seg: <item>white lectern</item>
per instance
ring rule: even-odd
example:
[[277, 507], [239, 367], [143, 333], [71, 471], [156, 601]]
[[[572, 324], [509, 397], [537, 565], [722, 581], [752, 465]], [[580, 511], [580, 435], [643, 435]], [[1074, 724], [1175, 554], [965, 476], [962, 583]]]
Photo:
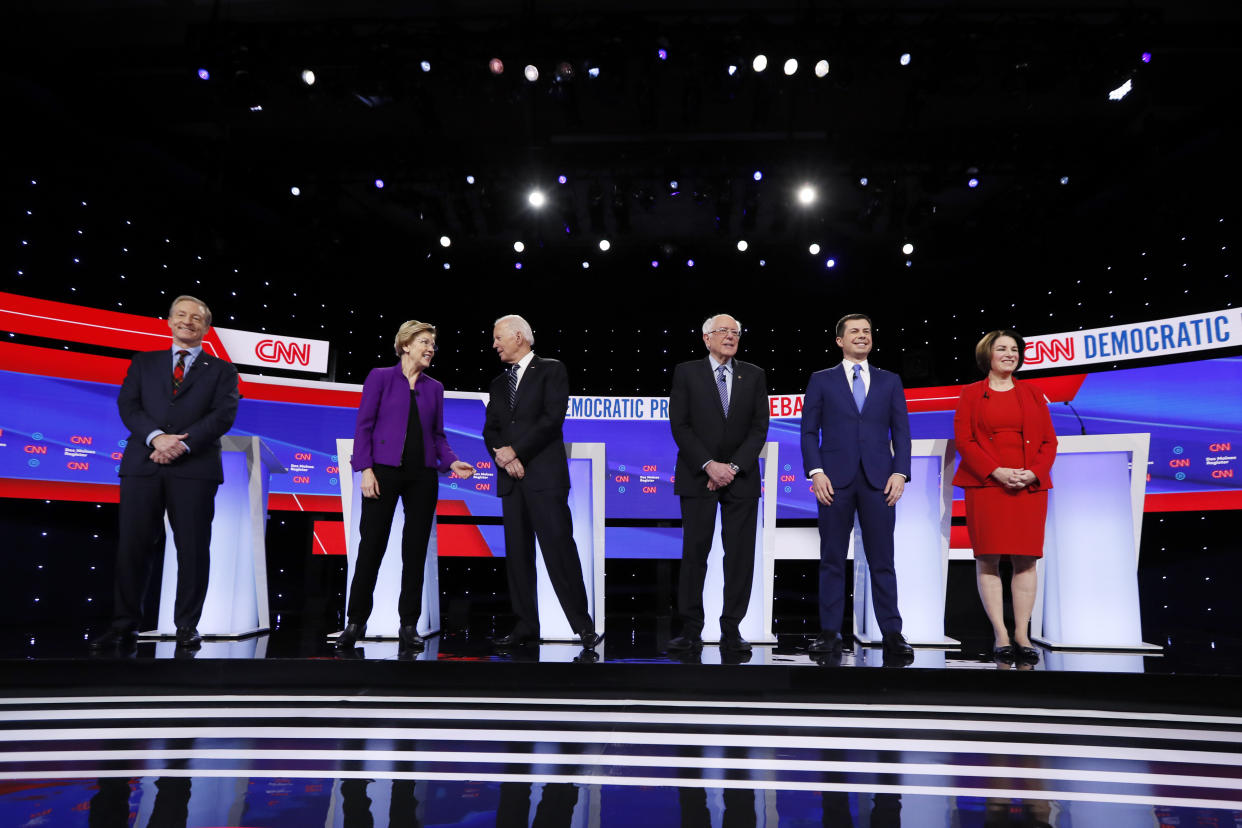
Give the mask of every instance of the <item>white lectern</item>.
[[[758, 457], [762, 460], [763, 494], [760, 499], [755, 542], [755, 565], [751, 593], [746, 614], [739, 626], [739, 632], [745, 640], [758, 644], [775, 644], [778, 640], [772, 632], [772, 597], [776, 540], [775, 532], [779, 459], [779, 442], [767, 442]], [[723, 553], [720, 518], [718, 510], [712, 546], [709, 554], [703, 594], [704, 622], [702, 637], [705, 642], [719, 643], [720, 637], [719, 621], [723, 603]]]
[[1060, 437], [1052, 475], [1043, 557], [1039, 564], [1039, 595], [1032, 621], [1032, 638], [1051, 649], [1160, 652], [1163, 648], [1143, 642], [1137, 574], [1150, 437], [1147, 433]]
[[[199, 625], [202, 636], [223, 638], [238, 638], [266, 631], [269, 627], [269, 619], [265, 551], [265, 535], [270, 474], [287, 471], [258, 436], [228, 434], [221, 438], [224, 481], [217, 491], [210, 547], [209, 585]], [[177, 573], [176, 550], [171, 528], [165, 518], [166, 542], [161, 586], [157, 630], [142, 633], [140, 637], [151, 638], [175, 637], [176, 628], [173, 618]]]
[[[381, 563], [373, 596], [373, 608], [367, 623], [367, 639], [398, 638], [400, 624], [398, 605], [400, 592], [402, 563], [401, 541], [404, 524], [404, 508], [400, 503], [394, 513], [392, 527]], [[359, 532], [361, 509], [361, 473], [348, 471], [353, 450], [352, 439], [337, 439], [337, 454], [341, 471], [339, 475], [347, 549], [347, 598], [356, 567], [360, 536]], [[433, 515], [425, 562], [421, 611], [417, 624], [418, 635], [425, 637], [437, 634], [440, 630], [440, 599], [438, 581], [437, 522]]]
[[[913, 646], [955, 648], [960, 642], [945, 635], [944, 626], [951, 520], [952, 496], [951, 472], [954, 455], [950, 439], [921, 439], [912, 441], [911, 479], [896, 507], [894, 563], [898, 588], [898, 605], [903, 624], [903, 633]], [[860, 528], [856, 519], [853, 537], [854, 563], [854, 636], [864, 644], [879, 644], [882, 640], [882, 634], [875, 616], [870, 574]]]
[[[578, 549], [588, 604], [588, 610], [595, 624], [595, 632], [602, 634], [604, 630], [605, 517], [606, 465], [606, 447], [604, 443], [565, 443], [571, 483], [569, 506], [573, 521], [573, 536]], [[542, 551], [537, 545], [536, 563], [537, 571], [537, 593], [541, 641], [573, 641], [579, 637], [566, 617], [546, 572]]]

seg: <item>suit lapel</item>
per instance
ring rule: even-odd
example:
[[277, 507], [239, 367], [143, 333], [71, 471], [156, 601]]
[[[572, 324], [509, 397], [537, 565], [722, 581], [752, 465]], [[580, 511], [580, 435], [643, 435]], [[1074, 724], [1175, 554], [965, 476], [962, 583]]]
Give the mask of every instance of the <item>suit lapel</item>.
[[[523, 398], [529, 383], [535, 379], [540, 358], [534, 357], [528, 365], [522, 376], [517, 389], [513, 405], [512, 411], [516, 411], [517, 406]], [[506, 396], [507, 394], [507, 376], [506, 379]]]

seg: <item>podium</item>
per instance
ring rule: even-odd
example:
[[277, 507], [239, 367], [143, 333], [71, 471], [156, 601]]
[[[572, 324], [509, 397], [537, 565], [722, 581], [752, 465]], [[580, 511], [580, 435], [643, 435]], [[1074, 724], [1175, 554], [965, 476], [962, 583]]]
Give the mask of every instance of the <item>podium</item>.
[[[903, 633], [913, 646], [953, 648], [961, 643], [945, 635], [944, 625], [952, 508], [952, 464], [955, 457], [951, 439], [921, 439], [912, 441], [911, 479], [896, 506], [895, 546], [894, 559], [898, 591], [898, 605], [903, 624]], [[854, 557], [854, 636], [866, 646], [882, 643], [882, 634], [875, 616], [870, 573], [860, 527], [856, 518], [852, 542]]]
[[[578, 549], [587, 597], [588, 611], [595, 624], [595, 632], [602, 634], [604, 630], [605, 517], [606, 447], [604, 443], [584, 443], [565, 443], [569, 464], [570, 481], [569, 506], [573, 521], [573, 536]], [[541, 641], [575, 641], [579, 637], [565, 615], [547, 574], [541, 548], [537, 545], [536, 563], [537, 575], [537, 595]]]
[[[268, 631], [269, 619], [265, 551], [265, 535], [270, 473], [285, 473], [285, 468], [258, 436], [229, 434], [221, 438], [224, 481], [217, 491], [210, 547], [209, 584], [199, 625], [202, 636], [221, 638], [239, 638]], [[176, 549], [171, 528], [165, 516], [166, 543], [160, 592], [157, 630], [142, 632], [142, 638], [175, 638], [176, 628], [173, 618], [177, 572]]]
[[[755, 644], [774, 644], [778, 641], [772, 630], [772, 608], [776, 542], [775, 530], [780, 443], [772, 441], [765, 444], [759, 455], [762, 462], [762, 492], [756, 529], [754, 578], [746, 614], [739, 626], [739, 632], [743, 638]], [[704, 623], [702, 638], [705, 642], [718, 643], [720, 639], [719, 619], [722, 610], [724, 581], [720, 515], [718, 510], [713, 542], [708, 559], [703, 593]]]
[[1059, 437], [1049, 498], [1043, 557], [1038, 565], [1039, 595], [1032, 618], [1032, 638], [1050, 649], [1159, 653], [1163, 648], [1143, 642], [1137, 575], [1150, 436], [1144, 433]]
[[[395, 510], [391, 529], [380, 566], [373, 596], [373, 610], [367, 622], [367, 640], [398, 638], [400, 624], [398, 605], [401, 583], [402, 556], [401, 541], [404, 524], [404, 505], [400, 502]], [[337, 439], [337, 451], [343, 516], [347, 547], [347, 592], [353, 581], [360, 539], [361, 493], [361, 472], [349, 472], [354, 440]], [[437, 520], [433, 517], [424, 566], [422, 609], [417, 624], [418, 634], [426, 638], [440, 632], [440, 600], [438, 580]]]

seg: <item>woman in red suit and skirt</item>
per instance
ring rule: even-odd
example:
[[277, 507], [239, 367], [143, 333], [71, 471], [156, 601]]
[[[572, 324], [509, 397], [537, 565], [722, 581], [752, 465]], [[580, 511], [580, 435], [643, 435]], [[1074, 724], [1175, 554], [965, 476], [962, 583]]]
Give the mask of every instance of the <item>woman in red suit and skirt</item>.
[[[986, 379], [963, 388], [954, 419], [955, 440], [961, 461], [952, 483], [964, 489], [968, 530], [976, 559], [977, 587], [994, 632], [993, 658], [1006, 663], [1037, 664], [1038, 654], [1029, 641], [1029, 626], [1037, 590], [1036, 562], [1042, 555], [1050, 473], [1058, 443], [1043, 395], [1012, 376], [1024, 362], [1024, 340], [1017, 332], [1005, 329], [986, 334], [975, 347], [976, 362]], [[1007, 555], [1012, 565], [1011, 591], [1015, 624], [1012, 643], [1004, 622], [1000, 560]]]

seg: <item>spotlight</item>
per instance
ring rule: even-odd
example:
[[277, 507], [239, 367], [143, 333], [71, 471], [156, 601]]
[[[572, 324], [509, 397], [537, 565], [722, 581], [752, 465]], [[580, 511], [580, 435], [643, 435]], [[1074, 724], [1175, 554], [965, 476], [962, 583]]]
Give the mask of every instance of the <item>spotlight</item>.
[[666, 49], [660, 48], [657, 52], [657, 56], [660, 61], [666, 61], [668, 57], [668, 53]]
[[1059, 178], [1059, 183], [1064, 186], [1068, 185], [1070, 180], [1068, 176], [1063, 176]]
[[820, 253], [821, 248], [818, 243], [813, 243], [809, 245], [808, 251], [812, 255], [816, 255]]
[[546, 203], [546, 198], [542, 191], [536, 189], [531, 191], [528, 196], [528, 201], [533, 207], [540, 208]]
[[1142, 52], [1140, 60], [1145, 64], [1149, 64], [1152, 59], [1152, 53], [1148, 52]]
[[557, 180], [559, 184], [563, 185], [567, 183], [567, 177], [564, 175], [559, 175]]
[[585, 260], [581, 262], [581, 265], [583, 269], [589, 269], [590, 265], [589, 261]]
[[378, 189], [383, 189], [385, 185], [384, 179], [379, 178], [374, 179], [374, 186]]
[[748, 242], [745, 240], [739, 240], [736, 245], [739, 252], [745, 252], [748, 248]]
[[814, 68], [814, 73], [817, 78], [822, 78], [828, 75], [830, 70], [830, 66], [828, 60], [824, 59], [820, 59], [816, 64]]
[[452, 265], [448, 262], [443, 262], [442, 266], [444, 270], [450, 270]]
[[783, 71], [786, 76], [792, 76], [797, 72], [798, 66], [798, 61], [794, 58], [789, 58], [784, 64]]
[[200, 80], [206, 81], [210, 79], [210, 74], [207, 68], [199, 68], [197, 71], [197, 75]]
[[475, 182], [475, 177], [472, 175], [466, 175], [466, 181], [468, 185], [473, 185]]
[[518, 261], [520, 262], [515, 262], [514, 266], [516, 270], [520, 270], [524, 267], [523, 266], [522, 262]]
[[764, 54], [759, 54], [752, 60], [752, 67], [755, 72], [762, 72], [766, 69], [768, 62], [767, 58]]
[[907, 268], [912, 267], [913, 263], [912, 260], [907, 259], [905, 265]]
[[687, 263], [687, 267], [692, 268], [695, 266], [695, 261], [692, 259], [688, 259], [686, 265]]
[[831, 269], [835, 268], [836, 264], [835, 258], [830, 258], [826, 260], [825, 265], [826, 268]]
[[797, 190], [797, 199], [800, 204], [805, 205], [810, 205], [816, 200], [817, 194], [815, 189], [810, 184], [804, 184]]
[[909, 256], [914, 252], [914, 245], [908, 242], [903, 245], [901, 249], [903, 254]]
[[674, 179], [669, 181], [668, 184], [669, 189], [674, 191], [679, 189], [679, 181]]
[[313, 86], [316, 81], [316, 77], [314, 71], [310, 69], [306, 69], [301, 72], [301, 78], [304, 84], [308, 86]]
[[291, 195], [295, 197], [300, 197], [301, 193], [300, 187], [296, 186], [291, 186], [290, 191]]
[[858, 183], [860, 187], [865, 188], [869, 185], [869, 178], [865, 176], [858, 178]]
[[972, 189], [977, 188], [979, 184], [979, 179], [976, 177], [970, 177], [967, 182], [967, 186]]
[[657, 260], [652, 260], [651, 263], [651, 267], [654, 268], [658, 268], [659, 266], [659, 261]]
[[525, 246], [522, 241], [515, 241], [513, 244], [513, 248], [515, 252], [520, 253], [524, 252]]
[[601, 239], [599, 243], [599, 248], [602, 252], [606, 252], [610, 249], [611, 245], [609, 239]]
[[766, 266], [766, 260], [760, 258], [759, 262], [759, 266], [762, 267]]
[[587, 72], [589, 77], [594, 78], [598, 78], [600, 74], [600, 67], [592, 67], [588, 68]]
[[1132, 91], [1132, 80], [1128, 80], [1117, 88], [1109, 92], [1108, 97], [1109, 101], [1120, 101]]
[[527, 64], [524, 69], [524, 76], [526, 80], [533, 83], [539, 79], [539, 71], [537, 67], [532, 64]]
[[912, 58], [911, 53], [904, 53], [899, 57], [899, 62], [901, 66], [909, 66], [911, 62]]
[[439, 242], [442, 247], [447, 248], [451, 246], [451, 241], [450, 237], [446, 235], [442, 235], [439, 239]]
[[495, 75], [501, 75], [504, 71], [504, 62], [499, 58], [492, 58], [488, 64], [490, 72]]
[[420, 62], [420, 67], [423, 73], [427, 73], [431, 71], [431, 64], [428, 60], [424, 60]]
[[763, 176], [762, 171], [756, 170], [753, 174], [753, 180], [757, 182], [762, 180]]

